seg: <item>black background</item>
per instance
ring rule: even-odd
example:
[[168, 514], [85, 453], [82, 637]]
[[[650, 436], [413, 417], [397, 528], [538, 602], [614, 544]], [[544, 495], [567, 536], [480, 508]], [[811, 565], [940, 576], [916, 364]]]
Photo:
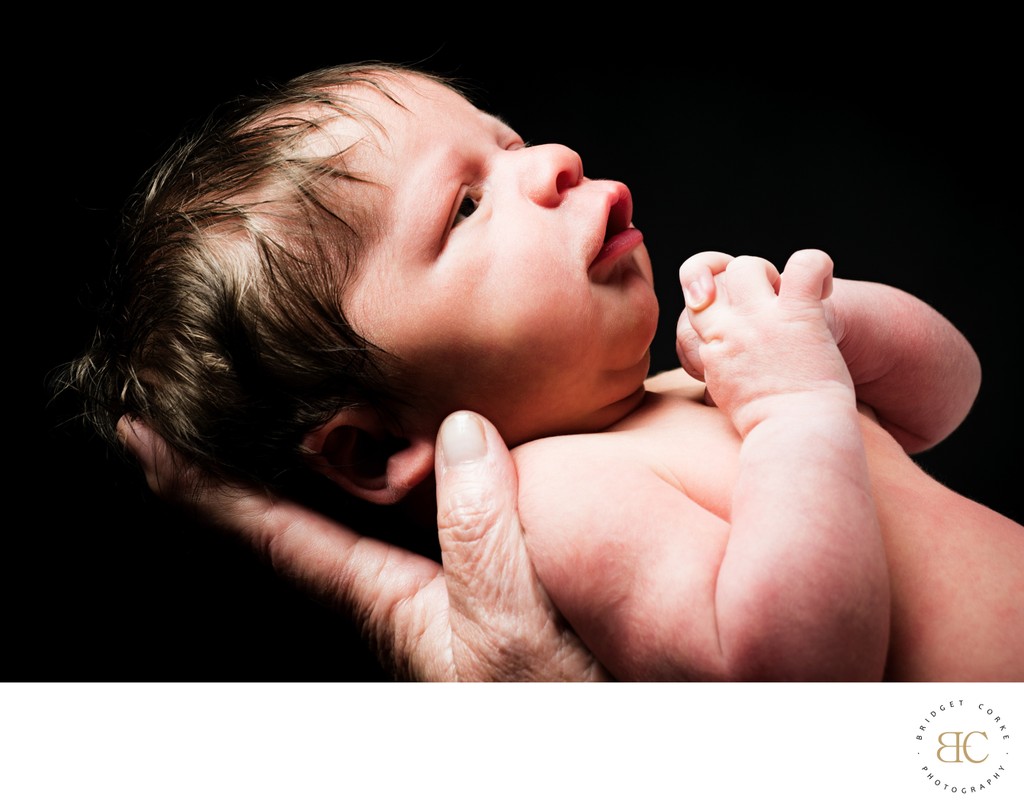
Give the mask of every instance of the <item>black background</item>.
[[998, 19], [924, 38], [877, 27], [789, 31], [738, 38], [731, 29], [665, 32], [665, 21], [647, 18], [634, 27], [605, 19], [600, 34], [585, 36], [579, 24], [484, 25], [470, 36], [370, 34], [384, 23], [339, 13], [215, 30], [187, 21], [113, 34], [91, 19], [90, 35], [45, 42], [49, 79], [8, 112], [17, 142], [8, 158], [43, 197], [24, 206], [28, 217], [8, 235], [13, 244], [29, 236], [36, 249], [12, 264], [37, 304], [10, 302], [9, 318], [37, 354], [32, 372], [33, 416], [41, 426], [14, 441], [28, 441], [23, 463], [17, 463], [3, 568], [8, 680], [366, 681], [382, 675], [347, 622], [278, 579], [232, 540], [200, 530], [152, 500], [135, 473], [107, 461], [104, 448], [66, 421], [66, 409], [48, 404], [45, 374], [85, 346], [91, 330], [84, 290], [103, 276], [119, 209], [138, 178], [179, 131], [231, 96], [327, 64], [366, 59], [399, 60], [472, 81], [479, 105], [506, 118], [530, 142], [564, 141], [581, 153], [588, 176], [620, 178], [633, 190], [636, 224], [642, 229], [655, 266], [663, 317], [654, 351], [655, 370], [674, 366], [673, 330], [682, 304], [675, 271], [685, 257], [705, 249], [762, 255], [781, 265], [793, 250], [814, 245], [831, 253], [839, 276], [894, 283], [918, 295], [947, 315], [971, 340], [983, 361], [983, 389], [969, 420], [946, 443], [918, 458], [923, 467], [952, 487], [1020, 521], [1021, 377], [1019, 354], [1022, 211], [1018, 108], [1020, 71]]

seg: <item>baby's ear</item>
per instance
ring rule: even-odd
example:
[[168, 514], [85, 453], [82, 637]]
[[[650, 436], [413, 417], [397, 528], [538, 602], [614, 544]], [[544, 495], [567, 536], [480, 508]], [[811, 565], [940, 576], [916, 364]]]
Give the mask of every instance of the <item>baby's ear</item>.
[[325, 475], [351, 494], [375, 504], [388, 505], [397, 503], [432, 473], [434, 468], [434, 442], [420, 438], [409, 438], [393, 434], [375, 411], [365, 406], [343, 410], [332, 417], [330, 421], [308, 433], [302, 445], [311, 452], [309, 463], [313, 469]]

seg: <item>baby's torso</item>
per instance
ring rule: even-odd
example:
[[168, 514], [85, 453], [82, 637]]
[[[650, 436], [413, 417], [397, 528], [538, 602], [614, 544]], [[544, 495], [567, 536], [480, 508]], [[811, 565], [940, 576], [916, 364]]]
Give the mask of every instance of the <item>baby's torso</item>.
[[[670, 633], [677, 614], [687, 608], [685, 591], [662, 592], [664, 579], [677, 580], [679, 590], [705, 584], [687, 569], [650, 571], [654, 563], [664, 564], [666, 542], [687, 541], [685, 529], [664, 524], [666, 517], [679, 522], [679, 510], [668, 501], [683, 495], [728, 524], [741, 443], [726, 416], [703, 402], [703, 387], [679, 371], [654, 378], [643, 406], [605, 433], [544, 438], [514, 450], [520, 473], [520, 507], [532, 558], [549, 594], [591, 646], [632, 655], [657, 653], [657, 638]], [[886, 546], [892, 589], [892, 621], [887, 678], [917, 680], [987, 680], [1024, 678], [1024, 645], [1013, 636], [1024, 619], [1020, 591], [1024, 575], [1024, 527], [954, 493], [929, 477], [867, 413], [863, 430], [876, 504]], [[719, 550], [707, 547], [708, 560]]]

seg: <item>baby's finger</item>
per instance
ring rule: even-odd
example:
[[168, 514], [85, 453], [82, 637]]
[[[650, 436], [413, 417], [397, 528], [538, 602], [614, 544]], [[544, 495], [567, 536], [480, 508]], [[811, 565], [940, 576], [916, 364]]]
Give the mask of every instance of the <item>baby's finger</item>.
[[676, 334], [676, 350], [682, 368], [692, 377], [701, 381], [704, 381], [704, 373], [703, 362], [700, 356], [700, 347], [703, 341], [695, 330], [690, 320], [690, 310], [684, 310], [678, 319]]
[[727, 266], [727, 271], [719, 281], [725, 285], [730, 303], [740, 305], [748, 301], [757, 301], [773, 297], [778, 293], [780, 274], [772, 263], [759, 257], [745, 255], [734, 258]]
[[833, 262], [826, 252], [814, 249], [806, 249], [795, 252], [788, 261], [783, 272], [780, 294], [809, 298], [815, 300], [823, 300], [831, 296], [833, 285]]
[[694, 312], [698, 312], [706, 308], [714, 301], [716, 294], [715, 275], [725, 270], [732, 257], [724, 253], [707, 251], [690, 256], [681, 266], [679, 271], [680, 283], [683, 291], [686, 308]]

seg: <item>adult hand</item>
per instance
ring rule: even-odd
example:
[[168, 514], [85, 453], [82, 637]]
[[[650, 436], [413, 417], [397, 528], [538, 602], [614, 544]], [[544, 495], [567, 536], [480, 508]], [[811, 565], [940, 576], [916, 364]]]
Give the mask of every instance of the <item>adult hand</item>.
[[255, 488], [231, 486], [204, 478], [176, 456], [167, 444], [141, 422], [121, 419], [119, 433], [144, 470], [149, 487], [164, 500], [193, 510], [199, 518], [241, 537], [268, 558], [275, 569], [352, 614], [384, 663], [400, 679], [440, 681], [599, 681], [608, 675], [561, 618], [539, 581], [527, 553], [517, 509], [518, 479], [508, 448], [492, 424], [474, 413], [460, 412], [447, 417], [439, 432], [436, 459], [438, 530], [443, 564], [353, 531], [323, 515]]

